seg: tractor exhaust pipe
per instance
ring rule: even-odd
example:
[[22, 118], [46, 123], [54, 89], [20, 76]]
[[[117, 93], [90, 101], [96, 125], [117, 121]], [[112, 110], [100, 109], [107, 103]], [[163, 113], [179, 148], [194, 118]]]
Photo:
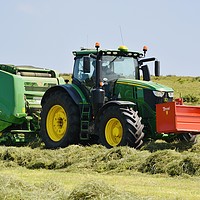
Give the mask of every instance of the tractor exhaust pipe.
[[98, 50], [100, 46], [100, 44], [98, 43], [96, 43], [95, 46], [97, 50], [96, 67], [96, 76], [95, 87], [92, 91], [92, 101], [94, 113], [94, 116], [96, 116], [100, 108], [104, 105], [105, 101], [105, 92], [102, 88], [103, 84], [102, 80], [101, 67], [101, 62], [102, 52]]
[[160, 76], [160, 61], [155, 61], [155, 76], [158, 76], [156, 77]]

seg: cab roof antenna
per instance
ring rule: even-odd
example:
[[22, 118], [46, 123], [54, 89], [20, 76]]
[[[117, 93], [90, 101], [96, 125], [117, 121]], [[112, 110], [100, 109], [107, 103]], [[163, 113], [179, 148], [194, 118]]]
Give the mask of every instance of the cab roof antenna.
[[122, 32], [121, 25], [119, 26], [120, 30], [121, 39], [123, 46], [124, 44], [123, 36]]

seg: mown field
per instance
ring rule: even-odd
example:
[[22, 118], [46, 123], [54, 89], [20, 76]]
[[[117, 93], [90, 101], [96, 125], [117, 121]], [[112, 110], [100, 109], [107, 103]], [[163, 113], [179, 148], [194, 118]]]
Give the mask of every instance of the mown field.
[[[200, 199], [200, 136], [195, 145], [176, 142], [168, 143], [160, 140], [155, 142], [153, 141], [146, 144], [139, 150], [127, 147], [119, 147], [108, 149], [100, 145], [85, 146], [73, 145], [62, 149], [50, 150], [45, 149], [43, 144], [39, 144], [34, 148], [30, 146], [24, 147], [10, 147], [0, 146], [0, 199], [35, 199], [54, 200], [61, 199], [76, 200], [97, 199], [116, 200], [131, 199], [158, 200], [162, 199], [171, 200], [177, 200], [181, 199], [190, 200]], [[200, 78], [190, 77], [184, 77], [169, 76], [157, 78], [153, 77], [154, 81], [167, 85], [174, 88], [176, 97], [182, 96], [190, 104], [199, 104], [200, 100], [199, 83]], [[192, 97], [196, 97], [195, 101]]]
[[188, 144], [173, 143], [169, 144], [162, 141], [156, 141], [145, 145], [139, 150], [127, 147], [118, 147], [111, 149], [107, 149], [101, 145], [84, 146], [72, 145], [64, 149], [48, 150], [41, 146], [34, 149], [30, 147], [0, 147], [0, 199], [73, 199], [77, 200], [82, 199], [161, 199], [200, 199], [200, 193], [199, 189], [200, 185], [200, 142], [192, 146]]

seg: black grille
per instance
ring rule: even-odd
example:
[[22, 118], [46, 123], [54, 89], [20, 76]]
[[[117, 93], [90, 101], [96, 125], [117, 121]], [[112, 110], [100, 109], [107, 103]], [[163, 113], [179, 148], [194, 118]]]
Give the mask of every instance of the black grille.
[[174, 99], [169, 97], [167, 92], [166, 91], [163, 97], [157, 97], [154, 95], [152, 90], [149, 90], [145, 89], [144, 92], [144, 99], [147, 104], [154, 110], [156, 109], [156, 104], [164, 103], [165, 102], [172, 102], [173, 100]]

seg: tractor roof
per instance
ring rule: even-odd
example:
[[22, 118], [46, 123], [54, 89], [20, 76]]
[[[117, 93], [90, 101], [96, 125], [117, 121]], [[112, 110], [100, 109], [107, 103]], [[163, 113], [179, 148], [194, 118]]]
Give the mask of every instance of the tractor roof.
[[[143, 56], [143, 54], [139, 52], [124, 51], [122, 50], [98, 50], [103, 52], [101, 53], [104, 55], [119, 56], [123, 56], [139, 58]], [[79, 51], [73, 51], [73, 55], [76, 56], [87, 56], [91, 54], [97, 54], [97, 50], [95, 49], [87, 49], [83, 48]]]

